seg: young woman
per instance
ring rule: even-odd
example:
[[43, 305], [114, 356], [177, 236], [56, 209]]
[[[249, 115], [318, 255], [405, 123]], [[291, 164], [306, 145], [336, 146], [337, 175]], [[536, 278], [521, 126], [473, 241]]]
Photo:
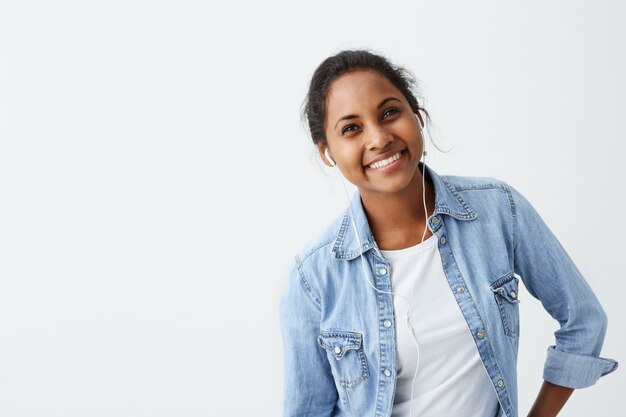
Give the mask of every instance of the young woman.
[[414, 78], [404, 69], [369, 51], [347, 50], [326, 59], [313, 74], [304, 110], [313, 140], [325, 164], [339, 170], [357, 189], [347, 209], [297, 254], [290, 266], [290, 283], [281, 300], [280, 310], [285, 358], [284, 416], [432, 416], [517, 417], [518, 281], [520, 277], [529, 293], [540, 300], [549, 314], [560, 323], [555, 345], [548, 348], [541, 388], [529, 416], [556, 416], [574, 389], [589, 386], [618, 367], [616, 361], [599, 357], [608, 321], [599, 302], [574, 263], [526, 198], [510, 185], [496, 178], [441, 175], [425, 164], [424, 116], [429, 117], [412, 92]]

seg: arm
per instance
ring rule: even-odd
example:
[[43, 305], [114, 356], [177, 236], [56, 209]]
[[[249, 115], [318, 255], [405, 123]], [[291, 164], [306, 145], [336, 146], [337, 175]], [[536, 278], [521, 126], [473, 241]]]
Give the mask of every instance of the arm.
[[311, 286], [303, 272], [298, 257], [289, 267], [289, 284], [281, 299], [279, 307], [282, 331], [284, 352], [284, 403], [283, 412], [284, 417], [331, 416], [338, 396], [326, 354], [317, 343], [317, 337], [320, 333], [320, 323], [321, 311], [318, 297], [314, 294]]
[[557, 416], [559, 412], [574, 390], [575, 389], [560, 386], [544, 381], [537, 397], [527, 417], [552, 417]]
[[[542, 305], [551, 316], [559, 322], [560, 328], [555, 332], [556, 344], [548, 348], [544, 369], [543, 379], [550, 384], [570, 388], [584, 388], [595, 384], [600, 377], [614, 371], [618, 365], [616, 361], [599, 357], [607, 326], [607, 317], [599, 302], [582, 275], [560, 243], [527, 199], [513, 187], [507, 184], [509, 188], [514, 219], [514, 271], [519, 275], [530, 294], [541, 301]], [[538, 398], [543, 405], [546, 398], [552, 399], [557, 389], [547, 385]], [[568, 396], [558, 395], [564, 403]]]

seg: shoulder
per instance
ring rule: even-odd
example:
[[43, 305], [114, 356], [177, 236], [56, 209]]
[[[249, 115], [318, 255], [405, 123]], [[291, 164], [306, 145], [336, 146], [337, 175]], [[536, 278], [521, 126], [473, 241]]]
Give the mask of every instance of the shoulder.
[[449, 191], [479, 214], [492, 215], [499, 212], [506, 217], [510, 217], [514, 210], [513, 188], [508, 183], [501, 179], [491, 176], [472, 176], [450, 175], [442, 175], [441, 178]]
[[507, 192], [507, 184], [503, 180], [489, 176], [472, 176], [450, 175], [441, 175], [441, 177], [445, 183], [455, 191], [464, 191], [497, 190]]
[[335, 241], [342, 227], [346, 227], [346, 211], [344, 210], [333, 218], [318, 234], [313, 236], [303, 245], [298, 249], [296, 257], [296, 261], [301, 265], [308, 263], [313, 259], [320, 256], [331, 256], [331, 252]]
[[334, 245], [341, 228], [347, 226], [346, 218], [347, 209], [339, 214], [318, 233], [311, 238], [303, 245], [298, 249], [290, 264], [290, 274], [293, 286], [296, 282], [307, 291], [317, 305], [321, 304], [321, 295], [323, 292], [323, 276], [327, 276], [327, 272], [333, 268], [334, 255], [332, 253]]

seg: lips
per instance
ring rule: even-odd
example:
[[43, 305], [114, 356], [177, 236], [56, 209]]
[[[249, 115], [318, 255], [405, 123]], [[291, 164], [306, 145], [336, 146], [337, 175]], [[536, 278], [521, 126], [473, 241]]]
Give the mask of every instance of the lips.
[[379, 156], [368, 162], [368, 163], [364, 165], [367, 166], [371, 165], [375, 162], [381, 161], [386, 159], [400, 152], [404, 151], [404, 149], [397, 149], [394, 151], [390, 151]]
[[[378, 170], [383, 169], [388, 166], [394, 164], [398, 161], [404, 156], [406, 149], [401, 149], [403, 150], [395, 151], [382, 155], [371, 162], [364, 167], [373, 170]], [[397, 155], [398, 155], [394, 160], [386, 165], [375, 167], [371, 167], [370, 165], [389, 159]]]

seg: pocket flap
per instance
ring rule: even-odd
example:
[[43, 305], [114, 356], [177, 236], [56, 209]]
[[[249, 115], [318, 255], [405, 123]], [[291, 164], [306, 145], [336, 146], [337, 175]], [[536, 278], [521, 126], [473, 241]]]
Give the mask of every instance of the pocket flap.
[[519, 279], [515, 277], [512, 271], [511, 271], [491, 284], [490, 286], [493, 292], [500, 295], [503, 298], [512, 303], [519, 303], [518, 295], [519, 285]]
[[361, 348], [362, 338], [362, 334], [353, 332], [337, 331], [321, 331], [321, 332], [317, 339], [320, 346], [332, 353], [337, 360], [341, 359], [347, 351], [354, 349], [355, 350]]

